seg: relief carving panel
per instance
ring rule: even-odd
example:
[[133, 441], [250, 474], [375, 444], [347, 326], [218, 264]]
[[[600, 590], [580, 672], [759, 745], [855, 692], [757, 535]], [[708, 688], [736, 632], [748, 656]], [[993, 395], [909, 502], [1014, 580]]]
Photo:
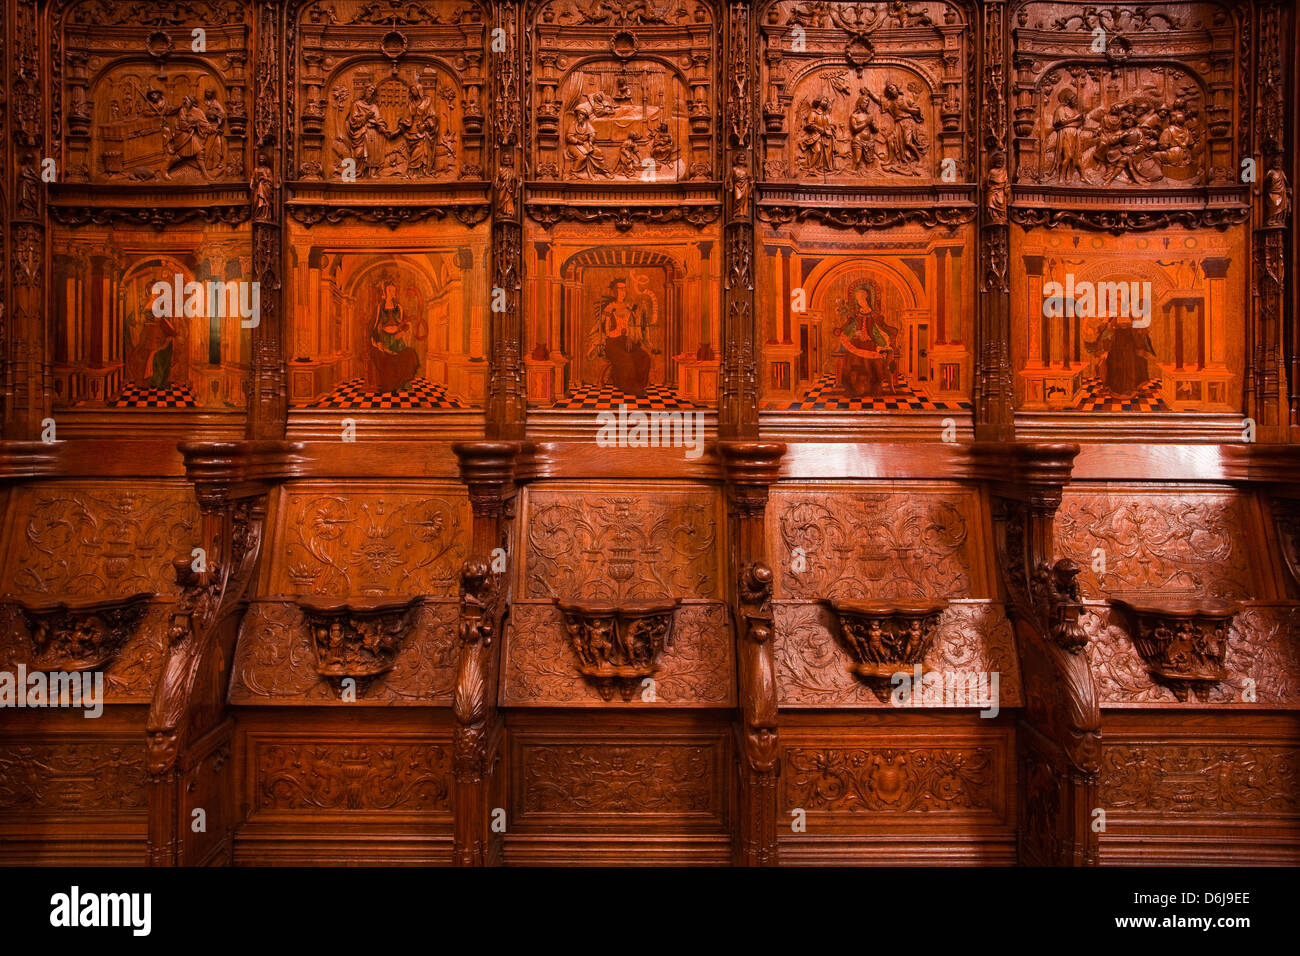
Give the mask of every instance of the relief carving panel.
[[799, 490], [782, 486], [772, 492], [768, 509], [769, 553], [780, 557], [775, 596], [779, 599], [866, 599], [871, 600], [957, 598], [986, 595], [987, 584], [977, 543], [981, 536], [979, 500], [973, 491], [900, 490], [857, 486], [845, 491]]
[[[503, 673], [502, 704], [510, 706], [621, 706], [618, 700], [608, 705], [594, 686], [579, 675], [576, 658], [555, 606], [518, 602], [512, 606]], [[733, 638], [724, 604], [691, 604], [678, 608], [670, 642], [656, 660], [661, 670], [654, 676], [654, 704], [661, 706], [735, 706]], [[639, 685], [628, 706], [636, 707], [643, 701]]]
[[628, 815], [683, 815], [719, 819], [723, 816], [724, 745], [722, 741], [630, 743], [618, 742], [566, 743], [544, 743], [525, 740], [517, 745], [519, 775], [516, 820], [561, 814], [606, 815], [627, 819]]
[[960, 813], [1001, 814], [1006, 796], [1002, 785], [1006, 753], [998, 746], [867, 748], [791, 747], [784, 748], [781, 805], [783, 810], [795, 808], [830, 814]]
[[427, 604], [414, 612], [412, 628], [400, 645], [393, 668], [362, 686], [360, 681], [355, 701], [343, 702], [337, 689], [319, 674], [312, 637], [296, 604], [257, 600], [250, 607], [244, 619], [232, 669], [230, 703], [259, 706], [279, 704], [340, 705], [450, 705], [457, 667], [456, 632], [459, 610], [454, 602]]
[[[1227, 678], [1208, 687], [1206, 702], [1210, 704], [1239, 704], [1284, 707], [1300, 707], [1300, 652], [1294, 637], [1300, 630], [1300, 609], [1283, 606], [1248, 606], [1236, 616], [1229, 634], [1224, 659]], [[1152, 679], [1148, 667], [1121, 623], [1105, 605], [1092, 607], [1082, 621], [1089, 635], [1087, 654], [1098, 684], [1102, 702], [1117, 705], [1178, 703], [1173, 689]]]
[[[1072, 558], [1082, 569], [1079, 580], [1084, 598], [1119, 596], [1132, 592], [1224, 601], [1261, 597], [1247, 542], [1254, 535], [1255, 517], [1246, 500], [1232, 492], [1210, 491], [1151, 492], [1132, 490], [1116, 492], [1067, 490], [1054, 523], [1060, 556]], [[1094, 571], [1095, 552], [1105, 554], [1105, 572]]]
[[339, 813], [389, 811], [404, 813], [450, 813], [451, 745], [428, 740], [412, 742], [294, 741], [281, 738], [256, 738], [252, 750], [256, 773], [255, 788], [256, 812], [316, 812]]
[[314, 483], [291, 486], [281, 494], [277, 535], [271, 553], [270, 595], [327, 595], [340, 599], [423, 595], [451, 599], [457, 596], [457, 574], [464, 559], [470, 521], [466, 492], [443, 485], [409, 491], [365, 484], [349, 485], [344, 493], [337, 486]]
[[0, 744], [0, 810], [51, 813], [74, 813], [114, 811], [143, 811], [146, 807], [145, 751], [143, 741], [104, 739], [92, 742], [40, 740]]
[[766, 42], [763, 69], [764, 179], [856, 184], [928, 184], [938, 181], [945, 166], [957, 174], [945, 181], [968, 180], [969, 78], [972, 72], [970, 29], [958, 4], [936, 2], [872, 4], [785, 0], [769, 5], [761, 29]]
[[721, 564], [720, 499], [712, 490], [677, 488], [648, 489], [625, 485], [607, 492], [550, 486], [528, 490], [525, 515], [526, 541], [520, 572], [524, 597], [617, 601], [673, 597], [707, 599], [720, 597], [717, 569]]
[[1240, 816], [1294, 815], [1300, 812], [1300, 751], [1293, 747], [1227, 742], [1200, 742], [1185, 744], [1112, 743], [1103, 743], [1099, 793], [1105, 808], [1159, 814], [1229, 814]]
[[[774, 652], [778, 675], [779, 705], [786, 708], [818, 707], [891, 708], [894, 704], [880, 701], [869, 686], [854, 676], [852, 656], [838, 643], [825, 610], [815, 605], [779, 602], [774, 605], [776, 642]], [[926, 671], [935, 671], [956, 689], [958, 682], [974, 705], [984, 709], [991, 695], [993, 672], [999, 674], [997, 702], [1000, 707], [1021, 706], [1020, 674], [1011, 628], [1000, 605], [976, 602], [955, 602], [944, 609], [923, 665]]]

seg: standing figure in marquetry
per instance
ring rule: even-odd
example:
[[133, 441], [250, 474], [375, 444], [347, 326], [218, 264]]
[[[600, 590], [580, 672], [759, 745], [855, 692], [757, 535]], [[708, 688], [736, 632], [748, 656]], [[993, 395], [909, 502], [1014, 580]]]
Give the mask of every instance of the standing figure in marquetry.
[[1146, 355], [1155, 357], [1156, 353], [1149, 334], [1145, 329], [1135, 328], [1131, 320], [1110, 319], [1100, 330], [1096, 339], [1086, 345], [1091, 353], [1103, 355], [1099, 368], [1102, 380], [1111, 395], [1117, 398], [1128, 398], [1153, 377]]
[[636, 396], [644, 395], [649, 381], [651, 357], [641, 344], [639, 311], [637, 305], [628, 300], [626, 280], [614, 280], [610, 286], [611, 296], [600, 306], [600, 323], [605, 357], [609, 364], [609, 373], [612, 384], [626, 394]]
[[408, 385], [418, 372], [419, 360], [416, 350], [410, 347], [402, 336], [410, 331], [411, 325], [404, 315], [398, 296], [398, 284], [389, 278], [381, 283], [377, 313], [368, 333], [370, 339], [368, 385], [377, 392], [397, 391]]

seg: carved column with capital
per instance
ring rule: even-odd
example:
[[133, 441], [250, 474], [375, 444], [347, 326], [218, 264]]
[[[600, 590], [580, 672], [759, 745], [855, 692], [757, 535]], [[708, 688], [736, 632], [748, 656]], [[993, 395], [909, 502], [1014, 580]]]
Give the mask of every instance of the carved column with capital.
[[283, 437], [287, 426], [288, 395], [284, 349], [285, 334], [282, 301], [284, 204], [283, 200], [285, 123], [284, 108], [284, 66], [281, 59], [285, 36], [285, 4], [263, 0], [256, 5], [255, 64], [253, 77], [255, 169], [251, 185], [253, 257], [252, 264], [253, 280], [259, 283], [259, 322], [252, 330], [252, 355], [248, 415], [248, 433], [253, 439], [271, 440]]
[[769, 556], [765, 553], [765, 512], [770, 486], [777, 481], [781, 459], [787, 447], [781, 443], [719, 442], [718, 447], [726, 485], [730, 536], [729, 567], [736, 570], [731, 601], [735, 630], [740, 711], [735, 729], [740, 765], [739, 823], [734, 859], [741, 866], [773, 866], [778, 863], [777, 826], [780, 770], [772, 602], [774, 574]]
[[719, 433], [731, 436], [756, 436], [758, 390], [754, 327], [754, 188], [758, 108], [755, 13], [750, 0], [732, 0], [727, 6], [724, 45], [723, 169], [724, 173], [724, 346], [719, 424]]
[[521, 446], [514, 442], [458, 442], [451, 447], [458, 458], [461, 479], [468, 487], [473, 518], [471, 548], [461, 571], [458, 667], [453, 703], [455, 722], [453, 737], [455, 792], [453, 802], [453, 864], [459, 866], [485, 866], [501, 862], [500, 836], [493, 828], [494, 795], [500, 791], [494, 769], [499, 765], [503, 729], [496, 707], [503, 624], [509, 600], [508, 574], [509, 532], [515, 493], [514, 466]]
[[493, 77], [491, 151], [494, 175], [492, 210], [492, 287], [490, 299], [490, 336], [492, 351], [487, 416], [490, 437], [509, 439], [522, 437], [526, 415], [526, 404], [521, 352], [523, 247], [522, 240], [523, 195], [523, 81], [521, 40], [521, 4], [516, 0], [495, 0], [492, 7], [493, 19], [492, 41], [489, 46], [489, 71]]
[[979, 126], [979, 168], [980, 172], [979, 225], [978, 372], [974, 385], [975, 427], [978, 439], [994, 441], [1009, 440], [1014, 434], [1010, 353], [1010, 290], [1009, 286], [1010, 232], [1006, 204], [989, 201], [994, 190], [1005, 193], [1005, 184], [1012, 181], [1008, 148], [1007, 49], [1006, 4], [1001, 0], [986, 0], [981, 9], [980, 42], [983, 98]]

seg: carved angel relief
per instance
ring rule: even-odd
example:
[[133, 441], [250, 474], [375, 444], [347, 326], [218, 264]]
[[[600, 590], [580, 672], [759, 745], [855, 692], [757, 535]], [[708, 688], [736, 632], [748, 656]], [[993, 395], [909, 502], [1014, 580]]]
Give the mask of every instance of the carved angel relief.
[[700, 2], [692, 6], [672, 0], [556, 0], [540, 8], [532, 56], [535, 173], [539, 179], [575, 182], [677, 182], [714, 177], [713, 28], [709, 7]]
[[956, 5], [935, 2], [858, 4], [785, 0], [770, 7], [762, 29], [767, 42], [764, 78], [765, 171], [767, 179], [820, 179], [827, 182], [896, 184], [956, 181], [965, 162], [968, 32]]
[[485, 177], [483, 156], [484, 14], [477, 4], [448, 0], [417, 4], [392, 0], [339, 2], [309, 4], [300, 15], [301, 44], [297, 67], [297, 91], [301, 104], [296, 175], [300, 180], [342, 182], [481, 180]]
[[62, 61], [63, 84], [56, 91], [55, 117], [62, 124], [64, 153], [62, 178], [68, 182], [147, 183], [204, 183], [242, 181], [246, 178], [247, 79], [245, 71], [250, 43], [248, 8], [237, 3], [189, 2], [163, 7], [141, 3], [119, 4], [89, 0], [60, 12], [54, 33], [56, 62]]

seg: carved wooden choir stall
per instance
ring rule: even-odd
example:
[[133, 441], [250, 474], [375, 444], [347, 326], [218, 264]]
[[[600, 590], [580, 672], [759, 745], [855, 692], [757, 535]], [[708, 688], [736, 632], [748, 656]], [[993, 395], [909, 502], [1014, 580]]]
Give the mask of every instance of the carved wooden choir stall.
[[[0, 20], [2, 432], [0, 470], [0, 863], [191, 865], [343, 864], [1172, 864], [1300, 862], [1300, 343], [1292, 205], [1300, 17], [1281, 0], [1096, 4], [1039, 0], [176, 0], [5, 0]], [[44, 694], [102, 683], [101, 708]]]

